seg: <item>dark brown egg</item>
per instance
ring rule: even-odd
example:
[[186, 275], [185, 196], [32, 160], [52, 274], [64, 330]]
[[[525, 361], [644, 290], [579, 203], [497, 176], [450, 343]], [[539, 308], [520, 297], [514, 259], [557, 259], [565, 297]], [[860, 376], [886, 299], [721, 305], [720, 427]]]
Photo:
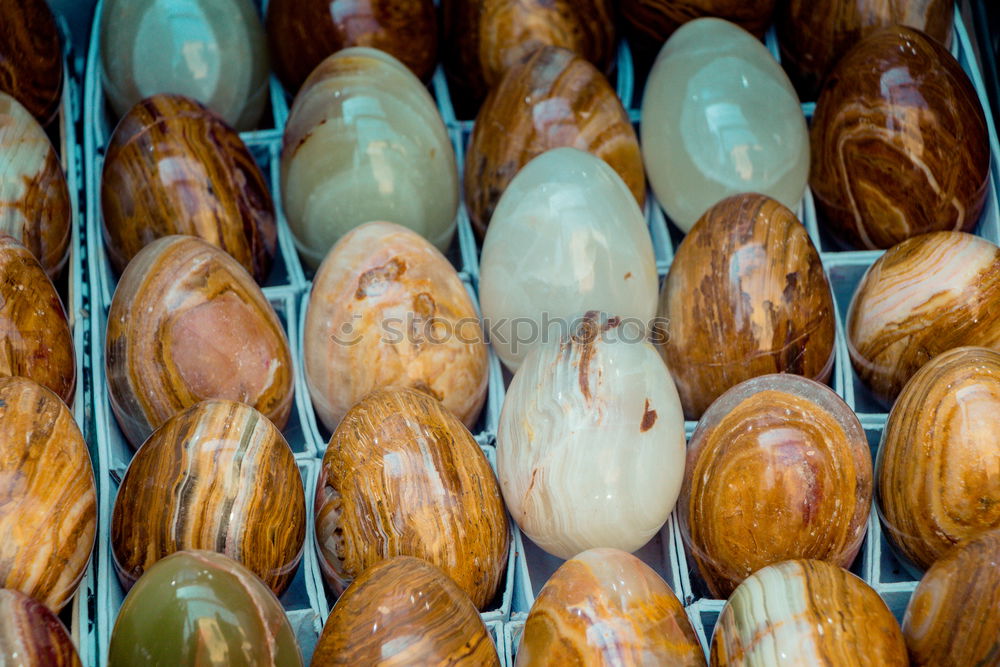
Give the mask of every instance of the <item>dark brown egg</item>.
[[654, 55], [675, 30], [688, 21], [704, 17], [717, 17], [731, 22], [762, 38], [770, 23], [777, 0], [620, 0], [621, 15], [628, 25], [634, 46], [647, 55]]
[[63, 63], [60, 39], [55, 19], [46, 0], [0, 0], [0, 91], [8, 93], [20, 102], [43, 125], [49, 124], [58, 112], [63, 84]]
[[81, 662], [71, 637], [57, 616], [40, 602], [18, 591], [0, 588], [0, 658], [0, 664], [27, 667], [81, 667]]

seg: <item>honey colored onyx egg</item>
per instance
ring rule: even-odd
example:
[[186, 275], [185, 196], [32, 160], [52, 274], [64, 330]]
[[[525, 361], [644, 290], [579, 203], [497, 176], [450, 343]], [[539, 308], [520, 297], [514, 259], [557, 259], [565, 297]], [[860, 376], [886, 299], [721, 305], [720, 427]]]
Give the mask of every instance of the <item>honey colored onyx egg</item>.
[[9, 236], [0, 235], [0, 338], [4, 350], [0, 357], [0, 376], [18, 376], [30, 379], [53, 391], [69, 406], [74, 402], [76, 382], [74, 343], [65, 311], [56, 289], [35, 257], [23, 246]]
[[352, 47], [329, 56], [314, 70], [295, 97], [284, 133], [281, 163], [281, 180], [284, 209], [300, 254], [308, 265], [317, 267], [332, 246], [347, 232], [365, 222], [382, 219], [413, 229], [445, 252], [453, 239], [458, 201], [458, 179], [454, 152], [442, 120], [427, 89], [406, 66], [387, 53], [372, 48]]
[[683, 607], [675, 594], [657, 573], [635, 556], [615, 549], [593, 549], [584, 552], [563, 564], [547, 582], [532, 605], [517, 654], [516, 667], [575, 665], [653, 664], [683, 667], [703, 667], [706, 663], [700, 643]]
[[838, 667], [852, 667], [860, 665], [878, 665], [882, 667], [906, 667], [908, 663], [906, 647], [898, 623], [878, 594], [861, 579], [841, 568], [823, 561], [809, 560], [791, 560], [764, 568], [744, 581], [728, 600], [716, 624], [711, 643], [711, 667], [749, 667], [753, 665], [832, 665]]
[[24, 667], [81, 667], [81, 662], [69, 633], [56, 615], [40, 602], [15, 590], [0, 589], [0, 664]]
[[635, 39], [637, 46], [643, 50], [657, 49], [682, 25], [692, 20], [703, 17], [717, 17], [733, 23], [761, 38], [769, 26], [777, 0], [621, 0], [620, 5], [621, 14]]
[[658, 279], [651, 241], [644, 217], [630, 191], [615, 171], [602, 160], [575, 148], [556, 148], [530, 161], [512, 180], [497, 205], [482, 248], [479, 291], [484, 318], [491, 324], [491, 342], [502, 362], [515, 372], [530, 351], [545, 341], [558, 340], [569, 324], [587, 310], [604, 310], [645, 327], [655, 314]]
[[421, 559], [404, 556], [396, 556], [371, 566], [341, 595], [327, 620], [312, 659], [312, 667], [340, 665], [379, 665], [387, 667], [409, 665], [445, 665], [475, 667], [500, 667], [497, 651], [475, 606], [460, 588], [437, 568]]
[[799, 100], [785, 73], [760, 40], [734, 24], [713, 17], [686, 22], [663, 46], [650, 73], [642, 103], [641, 146], [649, 182], [661, 205], [677, 227], [686, 233], [708, 208], [727, 196], [743, 192], [757, 192], [771, 197], [794, 210], [804, 195], [809, 165], [809, 139]]
[[509, 511], [524, 533], [543, 549], [560, 558], [570, 558], [587, 548], [612, 547], [634, 552], [662, 529], [678, 497], [684, 470], [684, 428], [679, 399], [669, 372], [651, 343], [645, 341], [637, 322], [590, 312], [577, 320], [568, 334], [533, 350], [513, 378], [503, 404], [497, 436], [498, 475]]
[[1000, 273], [1000, 248], [981, 238], [961, 232], [937, 232], [912, 238], [889, 249], [866, 272], [851, 301], [847, 323], [848, 348], [855, 371], [875, 395], [890, 405], [913, 374], [930, 359], [944, 351], [961, 346], [980, 346], [1000, 350]]
[[97, 498], [92, 464], [85, 441], [68, 408], [53, 392], [25, 378], [0, 377], [0, 536], [0, 587], [17, 590], [36, 599], [58, 614], [73, 595], [89, 562], [96, 536]]
[[949, 0], [789, 0], [779, 4], [776, 22], [782, 64], [805, 100], [815, 99], [825, 78], [844, 54], [861, 39], [883, 27], [902, 25], [921, 30], [947, 47], [951, 37], [954, 3]]
[[888, 537], [913, 564], [924, 570], [961, 540], [1000, 526], [1000, 352], [987, 348], [961, 347], [940, 354], [920, 368], [904, 387], [890, 413], [877, 460], [878, 506]]
[[868, 443], [860, 422], [848, 406], [826, 386], [792, 374], [772, 374], [743, 382], [722, 395], [705, 413], [690, 439], [683, 485], [679, 501], [682, 536], [713, 596], [725, 600], [744, 579], [764, 566], [790, 559], [811, 558], [849, 567], [863, 542], [873, 494], [873, 471]]
[[136, 255], [121, 277], [109, 310], [106, 340], [106, 371], [111, 405], [123, 433], [133, 447], [138, 447], [153, 431], [173, 415], [206, 399], [235, 400], [257, 408], [281, 430], [288, 421], [293, 401], [293, 371], [289, 346], [279, 318], [250, 274], [233, 257], [201, 240], [190, 236], [168, 236], [152, 242]]
[[229, 557], [209, 551], [181, 551], [160, 560], [143, 575], [125, 598], [111, 634], [108, 661], [109, 667], [132, 667], [136, 665], [196, 665], [208, 667], [300, 667], [303, 663], [293, 630], [278, 599], [254, 574]]
[[437, 23], [433, 0], [289, 0], [274, 0], [268, 3], [265, 25], [275, 70], [287, 89], [293, 93], [298, 90], [309, 74], [324, 58], [344, 48], [355, 46], [368, 46], [388, 52], [401, 61], [423, 80], [429, 80], [437, 61]]
[[812, 159], [810, 181], [821, 223], [835, 236], [855, 247], [873, 249], [886, 248], [921, 233], [946, 230], [971, 231], [977, 224], [986, 199], [990, 160], [986, 119], [972, 83], [945, 47], [922, 32], [896, 25], [874, 33], [849, 50], [827, 79], [813, 115], [811, 134]]
[[903, 633], [909, 652], [911, 664], [915, 667], [965, 667], [971, 665], [996, 665], [1000, 659], [1000, 645], [996, 642], [1000, 634], [1000, 531], [993, 530], [966, 541], [950, 551], [932, 565], [914, 591], [903, 620]]
[[103, 87], [116, 118], [121, 117], [142, 99], [158, 93], [175, 93], [196, 99], [216, 112], [230, 125], [241, 131], [255, 129], [268, 101], [268, 65], [265, 35], [255, 4], [250, 0], [105, 0], [100, 18], [100, 36], [101, 72]]
[[408, 386], [431, 394], [468, 427], [473, 428], [485, 401], [488, 378], [488, 353], [482, 327], [469, 293], [451, 264], [434, 246], [409, 229], [391, 223], [371, 222], [352, 230], [332, 249], [314, 279], [304, 327], [304, 365], [310, 395], [322, 421], [332, 432], [350, 408], [376, 388]]
[[254, 573], [277, 594], [281, 594], [293, 577], [302, 554], [306, 525], [305, 499], [302, 483], [292, 451], [278, 429], [253, 407], [231, 401], [204, 401], [170, 418], [146, 441], [133, 458], [118, 491], [111, 520], [111, 542], [116, 570], [126, 589], [161, 558], [180, 550], [202, 549], [224, 553]]
[[609, 0], [442, 0], [444, 38], [444, 62], [450, 78], [459, 88], [458, 100], [468, 95], [477, 103], [498, 83], [508, 68], [527, 59], [537, 49], [547, 46], [561, 47], [579, 55], [592, 63], [601, 71], [607, 72], [615, 54], [614, 3]]
[[834, 360], [835, 321], [832, 294], [821, 260], [805, 229], [792, 212], [777, 201], [763, 195], [741, 194], [722, 200], [705, 213], [679, 245], [660, 296], [658, 315], [668, 327], [660, 348], [677, 386], [687, 419], [698, 419], [711, 403], [732, 386], [761, 374], [790, 372], [823, 382], [830, 378]]
[[627, 114], [604, 76], [586, 60], [568, 50], [556, 47], [542, 47], [525, 61], [511, 66], [487, 98], [476, 119], [466, 156], [464, 187], [470, 219], [480, 238], [484, 235], [498, 200], [517, 172], [532, 159], [549, 149], [568, 146], [592, 153], [612, 166], [628, 187], [641, 207], [645, 201], [645, 180], [639, 144]]
[[370, 567], [395, 555], [420, 557], [441, 569], [469, 596], [478, 609], [483, 609], [497, 595], [507, 563], [510, 530], [499, 486], [484, 453], [463, 424], [433, 397], [410, 388], [373, 391], [349, 411], [330, 439], [323, 461], [315, 499], [315, 528], [320, 565], [327, 581], [338, 594]]
[[8, 93], [16, 99], [43, 125], [49, 124], [55, 117], [59, 109], [63, 82], [63, 59], [60, 38], [55, 19], [46, 0], [0, 0], [0, 15], [4, 18], [0, 26], [0, 92]]
[[274, 206], [262, 173], [239, 135], [213, 112], [191, 98], [160, 93], [141, 101], [122, 118], [111, 138], [104, 161], [101, 190], [104, 238], [109, 258], [119, 274], [144, 246], [156, 239], [173, 234], [184, 234], [199, 237], [234, 256], [261, 284], [265, 281], [276, 251], [277, 237]]
[[68, 258], [72, 221], [72, 212], [66, 180], [58, 155], [45, 132], [28, 110], [7, 94], [0, 93], [0, 232], [16, 239], [36, 257], [51, 278], [60, 274]]

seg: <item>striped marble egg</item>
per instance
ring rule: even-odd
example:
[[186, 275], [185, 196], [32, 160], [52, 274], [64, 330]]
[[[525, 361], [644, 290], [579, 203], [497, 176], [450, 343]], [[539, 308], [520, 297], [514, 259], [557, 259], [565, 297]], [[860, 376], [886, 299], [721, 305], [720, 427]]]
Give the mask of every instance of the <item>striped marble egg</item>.
[[11, 96], [0, 92], [0, 233], [10, 235], [28, 248], [37, 259], [50, 277], [56, 277], [62, 270], [68, 257], [72, 222], [72, 214], [67, 183], [57, 154], [44, 130], [25, 108]]
[[38, 600], [57, 613], [69, 602], [83, 576], [90, 559], [96, 535], [97, 515], [97, 496], [92, 464], [86, 443], [69, 409], [53, 392], [27, 379], [15, 377], [0, 378], [0, 536], [0, 587], [18, 590]]
[[485, 337], [471, 297], [452, 265], [434, 246], [413, 231], [394, 223], [369, 222], [351, 231], [330, 251], [314, 278], [304, 325], [304, 365], [309, 391], [320, 418], [331, 432], [351, 407], [374, 389], [393, 386], [409, 386], [429, 393], [472, 429], [485, 401], [488, 377], [488, 357]]
[[4, 17], [0, 31], [0, 90], [13, 96], [43, 125], [49, 125], [59, 112], [63, 82], [63, 56], [59, 32], [55, 18], [46, 0], [0, 0], [0, 16]]
[[748, 667], [760, 665], [814, 665], [904, 667], [908, 666], [907, 651], [898, 622], [879, 595], [861, 579], [841, 568], [823, 561], [809, 560], [791, 560], [764, 568], [745, 580], [730, 597], [718, 619], [712, 638], [710, 664], [714, 667]]
[[706, 663], [703, 651], [694, 629], [680, 601], [663, 579], [651, 568], [633, 555], [614, 549], [591, 549], [565, 562], [545, 584], [532, 605], [526, 621], [516, 659], [516, 667], [575, 665], [669, 665], [677, 667], [703, 667]]
[[717, 17], [736, 24], [758, 37], [763, 37], [770, 24], [772, 14], [777, 4], [776, 0], [620, 0], [621, 16], [629, 27], [630, 46], [640, 54], [651, 51], [653, 56], [666, 40], [682, 25], [692, 20], [703, 17]]
[[918, 236], [898, 244], [879, 257], [864, 275], [851, 301], [846, 330], [848, 349], [855, 372], [877, 397], [890, 405], [913, 374], [936, 354], [961, 346], [981, 346], [1000, 350], [1000, 267], [1000, 248], [985, 239], [961, 232], [937, 232]]
[[403, 388], [375, 391], [353, 406], [331, 437], [323, 460], [315, 498], [315, 532], [320, 565], [327, 581], [338, 594], [369, 567], [387, 558], [400, 555], [420, 557], [443, 570], [481, 610], [493, 601], [500, 587], [507, 564], [510, 530], [500, 490], [486, 455], [463, 424], [437, 400], [422, 392]]
[[105, 245], [112, 264], [119, 273], [145, 245], [158, 238], [176, 233], [200, 237], [232, 255], [262, 284], [266, 278], [276, 251], [277, 237], [274, 207], [266, 181], [250, 152], [237, 133], [218, 116], [193, 99], [173, 94], [156, 94], [137, 103], [119, 122], [106, 149], [101, 182], [101, 204]]
[[436, 567], [421, 559], [397, 555], [370, 567], [341, 595], [326, 622], [312, 658], [312, 667], [339, 665], [447, 665], [457, 667], [500, 667], [497, 651], [478, 611], [465, 593]]
[[42, 603], [18, 591], [0, 588], [0, 665], [31, 667], [81, 667], [82, 663], [70, 635], [58, 617]]
[[1000, 527], [1000, 352], [988, 348], [962, 347], [944, 352], [925, 364], [905, 385], [889, 415], [877, 459], [878, 506], [887, 535], [909, 561], [924, 570], [959, 542], [987, 530]]
[[111, 543], [115, 568], [126, 589], [157, 561], [176, 551], [198, 549], [221, 552], [246, 566], [279, 596], [291, 581], [301, 559], [306, 527], [306, 513], [303, 486], [292, 451], [278, 429], [254, 408], [232, 401], [204, 401], [172, 417], [159, 427], [135, 454], [118, 490], [111, 519]]
[[200, 239], [188, 236], [169, 236], [154, 241], [137, 254], [121, 277], [109, 310], [105, 362], [110, 402], [123, 433], [133, 447], [138, 447], [154, 429], [176, 413], [205, 399], [235, 400], [253, 406], [280, 428], [286, 425], [293, 403], [293, 367], [287, 340], [278, 316], [251, 275], [230, 255]]

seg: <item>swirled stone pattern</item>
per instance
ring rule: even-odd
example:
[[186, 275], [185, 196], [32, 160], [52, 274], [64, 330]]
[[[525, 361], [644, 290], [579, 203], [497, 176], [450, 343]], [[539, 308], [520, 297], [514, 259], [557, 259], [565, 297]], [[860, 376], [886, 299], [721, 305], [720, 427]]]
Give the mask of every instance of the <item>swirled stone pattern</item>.
[[868, 443], [860, 422], [848, 406], [826, 386], [794, 375], [776, 374], [755, 378], [734, 387], [717, 400], [703, 416], [690, 440], [683, 487], [679, 501], [682, 535], [711, 593], [725, 600], [747, 576], [767, 565], [795, 558], [820, 559], [848, 568], [860, 549], [865, 534], [873, 492], [873, 472]]
[[766, 567], [744, 581], [731, 596], [718, 619], [712, 639], [710, 664], [714, 667], [763, 667], [775, 665], [833, 665], [839, 667], [878, 665], [882, 667], [906, 667], [908, 663], [906, 647], [898, 623], [879, 595], [862, 580], [841, 568], [823, 561], [809, 560], [793, 560]]
[[988, 188], [990, 157], [986, 119], [973, 84], [950, 53], [939, 42], [916, 30], [899, 26], [879, 30], [857, 44], [842, 58], [825, 83], [812, 120], [811, 133], [812, 160], [809, 179], [821, 223], [842, 240], [855, 247], [871, 249], [886, 248], [918, 234], [943, 230], [972, 231], [981, 216]]
[[516, 667], [575, 665], [670, 665], [678, 667], [705, 667], [705, 657], [698, 638], [681, 603], [667, 584], [653, 569], [631, 554], [614, 549], [591, 549], [564, 563], [546, 583], [532, 605], [517, 654]]
[[254, 573], [278, 595], [292, 580], [302, 554], [306, 528], [305, 494], [292, 451], [278, 429], [252, 407], [232, 401], [204, 401], [170, 418], [148, 439], [133, 458], [116, 496], [111, 521], [111, 542], [116, 571], [127, 589], [159, 559], [177, 551], [199, 549], [222, 552]]
[[891, 404], [910, 377], [931, 358], [954, 347], [979, 346], [1000, 350], [1000, 281], [1000, 248], [984, 239], [960, 232], [939, 232], [919, 236], [896, 245], [879, 258], [866, 272], [851, 301], [847, 324], [848, 347], [854, 370], [879, 398]]
[[506, 570], [510, 530], [499, 486], [482, 450], [459, 420], [430, 395], [411, 389], [376, 390], [353, 407], [334, 432], [324, 456], [315, 499], [315, 527], [319, 560], [325, 579], [339, 593], [368, 568], [385, 559], [400, 555], [420, 557], [443, 570], [481, 610], [494, 600]]
[[514, 520], [539, 547], [560, 558], [569, 558], [589, 548], [612, 547], [631, 552], [640, 548], [662, 529], [677, 499], [684, 471], [684, 428], [679, 399], [668, 370], [653, 346], [640, 337], [632, 324], [623, 324], [621, 319], [588, 312], [567, 335], [532, 351], [514, 377], [504, 400], [497, 437], [498, 470], [505, 501]]
[[159, 561], [142, 576], [126, 597], [120, 609], [111, 635], [108, 659], [108, 667], [133, 667], [137, 665], [195, 665], [207, 667], [300, 667], [303, 663], [293, 630], [278, 599], [259, 579], [236, 561], [217, 553], [206, 551], [180, 551]]
[[511, 66], [490, 93], [477, 116], [466, 155], [464, 189], [470, 219], [479, 237], [483, 237], [498, 200], [517, 172], [532, 159], [549, 149], [568, 146], [592, 153], [609, 164], [627, 185], [641, 207], [645, 201], [645, 180], [639, 144], [628, 116], [604, 75], [579, 55], [558, 47], [541, 47], [522, 62]]
[[133, 447], [138, 447], [155, 428], [177, 413], [207, 398], [233, 400], [251, 405], [270, 419], [280, 429], [287, 424], [293, 400], [293, 368], [287, 340], [279, 318], [251, 275], [230, 255], [200, 239], [188, 236], [169, 236], [154, 241], [137, 254], [121, 277], [109, 310], [105, 361], [111, 405], [121, 429]]
[[456, 667], [500, 667], [498, 655], [477, 608], [457, 585], [437, 568], [422, 559], [405, 556], [396, 556], [376, 564], [366, 570], [340, 597], [327, 620], [312, 659], [312, 667], [340, 665], [377, 665], [381, 667], [402, 667], [412, 665], [448, 665]]
[[73, 595], [89, 562], [95, 540], [97, 519], [97, 495], [91, 460], [83, 437], [66, 405], [51, 391], [25, 378], [0, 377], [0, 536], [0, 587], [17, 590], [36, 599], [58, 614]]
[[393, 386], [407, 386], [427, 392], [439, 400], [468, 427], [473, 428], [485, 401], [488, 378], [488, 355], [485, 337], [470, 295], [450, 262], [430, 243], [411, 230], [392, 223], [372, 222], [352, 230], [331, 250], [313, 281], [304, 329], [304, 360], [306, 377], [313, 404], [326, 427], [333, 431], [350, 408], [374, 389]]
[[658, 316], [665, 319], [667, 329], [660, 348], [674, 377], [687, 419], [698, 419], [716, 398], [735, 384], [759, 375], [783, 372], [793, 373], [823, 382], [830, 378], [834, 360], [835, 320], [831, 290], [818, 253], [805, 228], [790, 210], [769, 196], [742, 193], [720, 201], [702, 216], [678, 247], [660, 296]]
[[169, 94], [159, 94], [142, 100], [121, 119], [111, 138], [104, 160], [101, 188], [104, 239], [111, 262], [119, 274], [143, 247], [155, 239], [174, 234], [185, 234], [201, 238], [233, 255], [261, 284], [266, 279], [277, 245], [274, 206], [263, 174], [237, 133], [213, 112], [191, 98]]
[[0, 588], [0, 658], [0, 664], [21, 667], [82, 667], [81, 662], [69, 633], [55, 614], [40, 602], [18, 591]]
[[655, 52], [684, 23], [702, 17], [715, 17], [727, 20], [761, 38], [769, 26], [777, 0], [620, 0], [621, 15], [629, 27], [632, 39], [640, 51]]
[[963, 347], [944, 352], [925, 364], [907, 383], [893, 407], [885, 429], [877, 463], [878, 504], [887, 535], [913, 564], [924, 570], [961, 540], [1000, 526], [1000, 352], [987, 348]]
[[60, 106], [63, 81], [63, 60], [60, 38], [55, 19], [46, 0], [0, 0], [0, 14], [3, 18], [0, 28], [0, 91], [13, 95], [42, 125], [48, 125], [56, 116]]

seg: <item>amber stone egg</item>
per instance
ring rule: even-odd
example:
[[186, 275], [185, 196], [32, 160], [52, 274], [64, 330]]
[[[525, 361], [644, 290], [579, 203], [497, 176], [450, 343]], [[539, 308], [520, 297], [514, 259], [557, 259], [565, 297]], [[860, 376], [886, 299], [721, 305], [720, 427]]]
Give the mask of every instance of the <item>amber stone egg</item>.
[[585, 59], [561, 47], [542, 47], [523, 62], [511, 65], [488, 96], [476, 119], [466, 156], [464, 187], [469, 216], [476, 232], [482, 239], [499, 198], [521, 167], [546, 150], [569, 146], [592, 153], [612, 166], [632, 192], [641, 208], [645, 200], [645, 181], [642, 158], [635, 132], [615, 92], [602, 74]]
[[442, 0], [445, 66], [452, 81], [476, 102], [482, 100], [493, 86], [497, 84], [507, 68], [526, 59], [532, 52], [544, 46], [556, 46], [565, 48], [580, 55], [605, 73], [609, 69], [615, 50], [614, 3], [610, 0], [457, 0]]
[[304, 328], [305, 372], [310, 394], [321, 420], [332, 432], [350, 408], [372, 390], [392, 386], [409, 386], [434, 396], [470, 428], [475, 424], [485, 401], [488, 377], [488, 354], [484, 335], [473, 302], [454, 268], [440, 252], [417, 233], [394, 223], [372, 222], [350, 231], [330, 252], [314, 278]]
[[981, 238], [959, 232], [939, 232], [919, 236], [894, 246], [879, 258], [866, 272], [851, 302], [847, 323], [848, 348], [855, 372], [880, 399], [891, 405], [906, 382], [919, 368], [937, 354], [959, 346], [982, 346], [1000, 350], [1000, 248]]
[[0, 91], [8, 93], [18, 100], [41, 124], [46, 125], [53, 119], [59, 110], [63, 81], [63, 64], [60, 38], [55, 19], [46, 0], [0, 0]]
[[481, 448], [460, 421], [431, 396], [409, 388], [375, 391], [352, 408], [332, 436], [324, 457], [315, 499], [315, 525], [318, 554], [324, 577], [335, 591], [341, 592], [368, 567], [393, 556], [406, 555], [426, 559], [454, 580], [480, 610], [491, 602], [499, 589], [507, 563], [510, 529], [498, 482]]
[[55, 614], [40, 602], [18, 591], [0, 588], [0, 664], [24, 667], [81, 667], [81, 662], [69, 633]]
[[911, 665], [915, 667], [964, 667], [972, 665], [1000, 665], [1000, 530], [993, 530], [966, 541], [945, 554], [926, 573], [914, 592], [903, 620], [903, 633], [909, 652]]
[[86, 443], [69, 409], [53, 392], [25, 378], [0, 377], [0, 536], [0, 587], [18, 590], [38, 600], [55, 612], [61, 610], [75, 592], [90, 559], [96, 535], [97, 497], [92, 465]]
[[110, 260], [119, 273], [148, 242], [173, 234], [185, 234], [201, 238], [233, 255], [260, 283], [266, 279], [277, 244], [274, 206], [263, 175], [240, 136], [217, 115], [193, 99], [179, 95], [159, 94], [140, 101], [122, 118], [112, 136], [105, 156], [101, 186], [104, 239]]
[[39, 261], [49, 276], [54, 278], [61, 272], [68, 256], [72, 222], [72, 213], [66, 179], [58, 156], [44, 130], [25, 108], [9, 95], [0, 92], [0, 233], [10, 235], [26, 246]]
[[653, 54], [684, 23], [702, 17], [717, 17], [736, 24], [759, 37], [763, 36], [769, 25], [777, 0], [620, 0], [620, 12], [629, 28], [636, 47], [641, 51]]
[[913, 564], [925, 570], [956, 543], [984, 531], [1000, 527], [1000, 352], [988, 348], [960, 347], [940, 354], [920, 368], [904, 387], [892, 409], [884, 432], [877, 463], [878, 505], [888, 537]]
[[974, 86], [956, 61], [940, 43], [922, 32], [899, 26], [879, 30], [855, 45], [840, 61], [826, 81], [816, 107], [810, 132], [811, 156], [810, 181], [821, 223], [835, 236], [855, 247], [873, 249], [886, 248], [916, 235], [932, 231], [955, 230], [971, 231], [977, 224], [986, 199], [989, 176], [990, 155], [986, 119]]
[[374, 47], [392, 54], [422, 79], [429, 80], [437, 60], [437, 22], [433, 0], [275, 0], [268, 3], [265, 23], [274, 69], [288, 90], [294, 94], [314, 68], [328, 56], [341, 49], [356, 46]]
[[244, 404], [231, 401], [204, 401], [170, 418], [146, 441], [133, 458], [118, 491], [111, 520], [111, 538], [115, 567], [126, 589], [130, 587], [153, 563], [180, 550], [200, 549], [220, 552], [241, 563], [279, 595], [289, 584], [301, 559], [306, 527], [305, 494], [292, 451], [278, 429], [258, 411]]
[[63, 402], [72, 405], [75, 397], [76, 374], [74, 344], [66, 313], [58, 294], [42, 267], [30, 252], [11, 237], [0, 235], [0, 339], [3, 345], [3, 352], [0, 356], [0, 376], [19, 376], [31, 379], [56, 393]]
[[443, 665], [473, 667], [500, 667], [497, 651], [475, 606], [461, 589], [437, 568], [420, 558], [397, 556], [373, 565], [351, 584], [337, 602], [326, 622], [312, 658], [313, 667], [336, 665]]
[[290, 416], [293, 396], [293, 369], [287, 340], [278, 316], [250, 274], [231, 256], [199, 239], [188, 236], [168, 236], [147, 245], [128, 266], [119, 283], [109, 311], [106, 341], [106, 372], [112, 408], [124, 434], [133, 447], [138, 447], [155, 429], [173, 415], [207, 398], [233, 400], [253, 406], [282, 429]]
[[656, 572], [636, 557], [621, 550], [601, 548], [586, 551], [565, 562], [546, 583], [532, 605], [524, 629], [516, 661], [517, 667], [552, 665], [648, 664], [696, 667], [705, 665], [705, 657], [694, 629], [678, 597]]
[[696, 419], [726, 390], [744, 380], [769, 373], [790, 372], [823, 382], [830, 378], [834, 359], [835, 320], [831, 290], [819, 256], [804, 227], [790, 210], [772, 198], [755, 193], [731, 196], [710, 208], [698, 221], [679, 246], [660, 295], [658, 314], [666, 328], [659, 347], [674, 377], [687, 419]]

